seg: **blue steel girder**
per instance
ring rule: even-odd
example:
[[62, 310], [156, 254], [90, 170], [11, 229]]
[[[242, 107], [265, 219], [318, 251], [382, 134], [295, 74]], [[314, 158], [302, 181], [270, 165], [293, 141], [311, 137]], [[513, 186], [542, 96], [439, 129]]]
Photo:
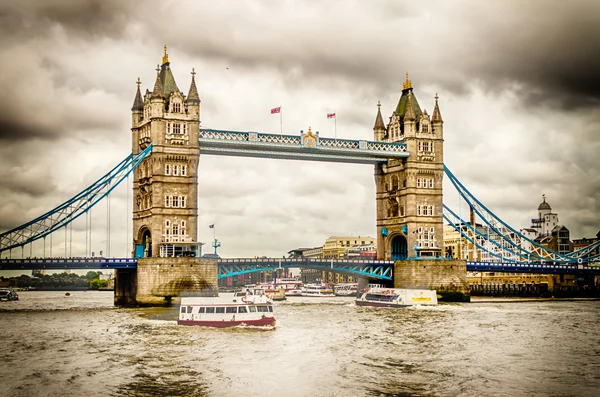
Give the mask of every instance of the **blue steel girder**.
[[0, 259], [0, 270], [60, 270], [87, 269], [91, 270], [96, 269], [133, 269], [137, 268], [137, 258], [107, 258], [95, 257], [93, 258], [81, 257], [75, 258], [40, 258], [18, 259]]
[[271, 271], [280, 268], [289, 268], [293, 267], [304, 268], [314, 268], [343, 273], [351, 275], [383, 280], [393, 280], [393, 261], [343, 260], [319, 259], [298, 258], [296, 259], [260, 258], [240, 258], [238, 259], [219, 259], [219, 265], [218, 278], [222, 278], [239, 275], [263, 271]]
[[546, 263], [534, 263], [524, 262], [520, 263], [508, 262], [481, 262], [467, 261], [467, 271], [494, 272], [517, 273], [548, 274], [583, 274], [600, 275], [600, 266], [590, 266], [579, 264], [578, 265], [554, 263], [550, 262]]
[[321, 138], [316, 135], [307, 138], [307, 134], [301, 135], [284, 135], [247, 132], [206, 129], [200, 129], [199, 140], [201, 154], [284, 159], [309, 160], [333, 162], [373, 164], [386, 161], [390, 159], [407, 158], [409, 154], [404, 143], [382, 142], [343, 139]]

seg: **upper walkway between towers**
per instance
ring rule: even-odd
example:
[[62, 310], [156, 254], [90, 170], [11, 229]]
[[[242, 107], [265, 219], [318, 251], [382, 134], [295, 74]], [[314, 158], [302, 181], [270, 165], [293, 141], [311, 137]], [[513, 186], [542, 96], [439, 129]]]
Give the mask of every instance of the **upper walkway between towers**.
[[199, 134], [200, 154], [205, 154], [282, 159], [311, 160], [331, 162], [373, 164], [394, 159], [407, 158], [410, 154], [407, 150], [406, 144], [395, 142], [377, 142], [373, 141], [329, 138], [320, 137], [317, 131], [313, 133], [309, 127], [308, 132], [301, 131], [299, 135], [286, 135], [262, 133], [249, 131], [245, 132], [210, 129], [201, 129]]

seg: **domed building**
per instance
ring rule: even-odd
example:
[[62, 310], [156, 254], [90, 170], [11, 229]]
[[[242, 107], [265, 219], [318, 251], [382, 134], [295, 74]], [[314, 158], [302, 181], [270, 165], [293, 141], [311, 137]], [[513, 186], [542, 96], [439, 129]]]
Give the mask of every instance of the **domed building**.
[[558, 216], [556, 213], [552, 213], [552, 209], [550, 205], [546, 201], [545, 195], [542, 195], [543, 200], [538, 207], [538, 218], [534, 218], [530, 221], [532, 222], [531, 229], [534, 229], [538, 235], [542, 236], [546, 236], [550, 235], [552, 231], [558, 224]]

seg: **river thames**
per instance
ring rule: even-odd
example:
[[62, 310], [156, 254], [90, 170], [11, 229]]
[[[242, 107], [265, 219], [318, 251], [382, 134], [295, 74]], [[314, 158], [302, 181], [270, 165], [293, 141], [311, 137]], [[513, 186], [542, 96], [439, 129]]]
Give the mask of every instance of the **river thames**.
[[0, 373], [1, 396], [383, 396], [597, 396], [600, 387], [600, 301], [518, 301], [474, 299], [471, 304], [441, 304], [436, 307], [398, 310], [355, 307], [351, 298], [292, 298], [274, 304], [278, 325], [275, 330], [236, 329], [216, 329], [176, 326], [177, 308], [127, 309], [112, 307], [113, 292], [72, 292], [68, 298], [64, 292], [19, 292], [20, 301], [0, 303], [0, 322], [2, 326]]

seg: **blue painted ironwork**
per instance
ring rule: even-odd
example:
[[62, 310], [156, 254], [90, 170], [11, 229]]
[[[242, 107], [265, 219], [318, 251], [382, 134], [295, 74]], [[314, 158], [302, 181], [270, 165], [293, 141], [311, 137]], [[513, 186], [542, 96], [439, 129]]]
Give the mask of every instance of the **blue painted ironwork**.
[[91, 185], [70, 199], [55, 208], [31, 221], [6, 232], [0, 234], [0, 252], [25, 245], [34, 241], [40, 239], [65, 226], [87, 212], [96, 204], [109, 194], [113, 189], [129, 175], [152, 150], [152, 144], [135, 156], [129, 155], [115, 167]]
[[225, 259], [219, 259], [219, 278], [252, 273], [262, 271], [274, 270], [280, 268], [288, 268], [292, 267], [307, 268], [314, 268], [343, 273], [355, 276], [383, 280], [392, 280], [394, 261], [363, 260], [346, 260], [324, 259], [300, 258], [245, 258]]
[[580, 264], [565, 264], [550, 262], [542, 262], [536, 263], [528, 262], [524, 263], [506, 262], [479, 262], [467, 261], [467, 271], [495, 272], [518, 273], [553, 274], [589, 274], [600, 275], [600, 266], [591, 266]]
[[381, 142], [342, 139], [321, 138], [316, 135], [311, 135], [312, 140], [305, 139], [305, 135], [282, 135], [253, 132], [247, 132], [206, 129], [200, 129], [199, 137], [200, 153], [205, 154], [283, 159], [311, 160], [335, 162], [373, 164], [386, 161], [390, 159], [407, 158], [409, 154], [405, 143]]
[[[540, 244], [519, 232], [503, 221], [478, 200], [450, 171], [445, 165], [444, 171], [460, 195], [487, 226], [490, 234], [484, 235], [444, 206], [446, 220], [464, 237], [481, 249], [493, 256], [509, 262], [534, 261], [548, 261], [567, 264], [591, 264], [600, 263], [600, 255], [594, 252], [600, 247], [600, 241], [571, 253], [565, 254], [554, 251]], [[478, 243], [489, 242], [484, 246]]]
[[0, 259], [0, 270], [52, 270], [99, 269], [112, 269], [137, 268], [137, 258], [106, 258], [98, 257], [88, 258], [84, 257], [68, 258], [62, 258], [38, 258], [16, 259]]
[[[226, 277], [291, 267], [320, 269], [344, 273], [358, 277], [383, 280], [393, 280], [394, 261], [360, 260], [340, 260], [299, 258], [295, 259], [263, 258], [220, 258], [218, 262], [218, 279]], [[138, 258], [105, 258], [97, 257], [91, 258], [77, 257], [75, 258], [38, 258], [16, 259], [0, 259], [0, 270], [29, 270], [40, 269], [44, 270], [109, 269], [137, 269]], [[521, 273], [560, 274], [591, 274], [600, 275], [600, 266], [591, 266], [583, 264], [565, 264], [549, 262], [481, 262], [468, 261], [467, 266], [467, 271], [489, 271]]]

